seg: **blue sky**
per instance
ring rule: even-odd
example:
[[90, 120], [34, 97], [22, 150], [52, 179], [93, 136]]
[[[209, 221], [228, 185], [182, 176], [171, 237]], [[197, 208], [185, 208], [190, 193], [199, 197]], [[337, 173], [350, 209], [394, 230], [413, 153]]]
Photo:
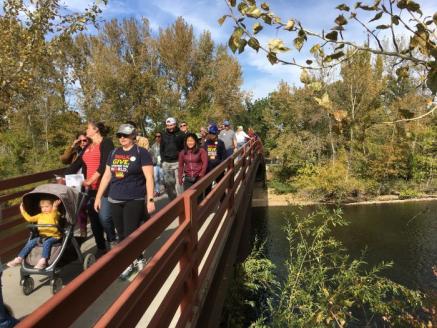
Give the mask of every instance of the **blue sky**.
[[[106, 20], [114, 18], [133, 17], [140, 18], [145, 17], [149, 20], [153, 32], [157, 33], [160, 28], [164, 28], [172, 24], [177, 17], [181, 16], [194, 27], [195, 34], [199, 34], [208, 29], [216, 43], [226, 43], [232, 31], [232, 25], [229, 20], [221, 27], [217, 21], [222, 15], [227, 14], [227, 8], [224, 0], [109, 0], [108, 6], [103, 7], [102, 19]], [[270, 65], [264, 54], [258, 54], [250, 48], [240, 55], [236, 55], [243, 69], [243, 89], [252, 94], [254, 99], [266, 96], [277, 87], [278, 83], [283, 80], [291, 84], [300, 85], [299, 78], [300, 70], [292, 66]], [[304, 26], [315, 31], [326, 30], [333, 26], [332, 22], [340, 12], [334, 8], [342, 2], [351, 6], [357, 1], [343, 0], [269, 0], [270, 9], [285, 20], [289, 18], [298, 18]], [[287, 42], [292, 42], [291, 34], [284, 31], [282, 35], [275, 30], [263, 30], [260, 34], [260, 41], [265, 44], [272, 38], [283, 38]], [[366, 38], [364, 32], [356, 26], [350, 26], [346, 34], [346, 38], [362, 43]], [[83, 11], [92, 1], [88, 0], [72, 0], [64, 2], [73, 10]], [[436, 0], [420, 0], [424, 13], [432, 15], [437, 9]], [[309, 47], [303, 47], [301, 54], [294, 50], [287, 56], [292, 56], [301, 62], [308, 58], [307, 51]], [[362, 1], [371, 4], [372, 0]], [[0, 5], [4, 1], [0, 0]], [[368, 17], [373, 17], [373, 13]]]

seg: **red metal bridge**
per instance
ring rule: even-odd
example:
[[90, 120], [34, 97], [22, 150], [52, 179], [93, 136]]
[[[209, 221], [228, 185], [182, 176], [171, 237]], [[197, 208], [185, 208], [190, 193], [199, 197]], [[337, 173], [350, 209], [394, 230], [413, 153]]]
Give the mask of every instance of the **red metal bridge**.
[[[132, 234], [68, 284], [60, 291], [21, 321], [18, 327], [67, 327], [73, 324], [110, 286], [120, 276], [121, 272], [155, 241], [170, 231], [162, 245], [153, 255], [144, 268], [128, 285], [102, 315], [88, 325], [96, 327], [169, 327], [213, 327], [219, 324], [228, 279], [223, 279], [231, 272], [242, 240], [248, 224], [247, 212], [250, 207], [256, 172], [263, 162], [262, 147], [260, 141], [248, 143], [192, 187], [165, 206]], [[51, 180], [54, 174], [61, 174], [63, 169], [51, 171], [0, 181], [0, 257], [5, 261], [15, 255], [29, 234], [19, 215], [18, 199], [37, 184]], [[199, 198], [221, 173], [222, 178], [200, 203]], [[176, 228], [167, 229], [172, 223]]]

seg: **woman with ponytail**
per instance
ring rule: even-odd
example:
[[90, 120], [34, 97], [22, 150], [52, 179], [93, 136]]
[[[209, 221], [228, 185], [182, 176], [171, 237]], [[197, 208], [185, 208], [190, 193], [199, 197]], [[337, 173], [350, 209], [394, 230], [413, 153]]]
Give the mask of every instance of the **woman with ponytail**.
[[101, 178], [105, 170], [107, 160], [111, 152], [114, 148], [113, 142], [106, 136], [110, 130], [101, 122], [97, 122], [89, 121], [87, 126], [86, 135], [92, 141], [82, 153], [78, 160], [70, 166], [69, 171], [77, 172], [78, 168], [82, 167], [82, 171], [85, 177], [84, 186], [89, 189], [89, 199], [87, 203], [87, 207], [88, 215], [90, 219], [91, 227], [97, 246], [97, 257], [103, 254], [107, 251], [107, 246], [105, 241], [104, 234], [105, 232], [109, 246], [116, 241], [114, 225], [110, 213], [110, 208], [107, 196], [107, 192], [102, 198], [99, 214], [94, 209], [94, 203]]

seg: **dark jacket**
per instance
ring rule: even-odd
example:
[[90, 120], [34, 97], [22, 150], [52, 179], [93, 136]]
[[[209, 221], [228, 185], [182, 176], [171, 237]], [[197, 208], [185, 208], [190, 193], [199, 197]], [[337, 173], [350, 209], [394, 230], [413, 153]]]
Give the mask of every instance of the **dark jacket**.
[[183, 176], [193, 177], [200, 178], [204, 176], [206, 172], [208, 163], [208, 158], [205, 149], [201, 148], [194, 154], [193, 151], [189, 150], [186, 151], [184, 150], [179, 153], [179, 160], [178, 173], [179, 183], [182, 184], [182, 180]]
[[161, 134], [160, 154], [162, 162], [178, 162], [178, 155], [180, 151], [184, 149], [184, 142], [185, 134], [183, 133], [176, 127], [174, 131], [170, 133], [166, 130], [163, 132]]
[[225, 145], [223, 141], [219, 139], [215, 141], [208, 140], [205, 142], [204, 149], [206, 150], [208, 158], [208, 163], [207, 172], [211, 171], [214, 168], [219, 165], [222, 161], [226, 159], [226, 150]]

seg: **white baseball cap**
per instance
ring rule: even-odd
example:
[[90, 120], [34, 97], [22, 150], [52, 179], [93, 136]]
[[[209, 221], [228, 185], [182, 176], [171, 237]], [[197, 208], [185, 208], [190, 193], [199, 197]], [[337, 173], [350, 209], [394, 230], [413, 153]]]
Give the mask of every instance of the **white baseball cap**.
[[168, 117], [170, 118], [167, 118], [165, 123], [168, 125], [171, 125], [176, 124], [176, 119], [172, 117]]

